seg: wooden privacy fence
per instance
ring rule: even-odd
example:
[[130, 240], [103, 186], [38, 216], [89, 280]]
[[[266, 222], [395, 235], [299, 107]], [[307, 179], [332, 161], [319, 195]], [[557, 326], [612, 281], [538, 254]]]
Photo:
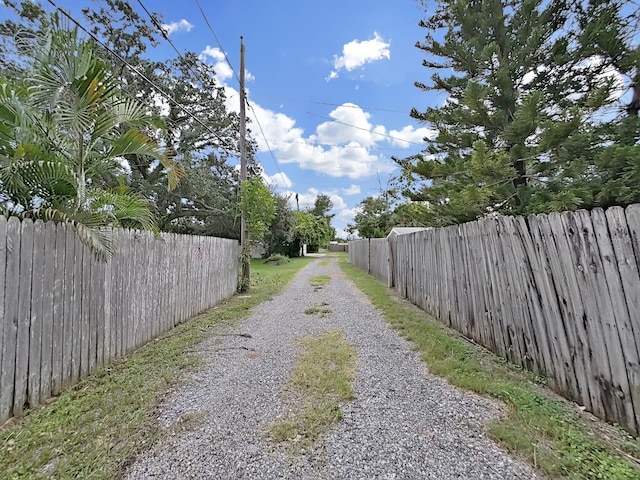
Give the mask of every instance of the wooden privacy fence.
[[378, 279], [386, 283], [388, 282], [389, 274], [389, 244], [386, 238], [377, 238], [373, 239], [369, 239], [353, 241], [349, 242], [348, 254], [349, 262], [361, 269], [366, 271]]
[[348, 244], [344, 243], [340, 243], [336, 244], [329, 244], [328, 247], [329, 252], [347, 252], [348, 250]]
[[118, 250], [108, 263], [97, 262], [68, 225], [0, 217], [0, 423], [13, 415], [20, 415], [27, 406], [34, 406], [114, 360], [123, 356], [174, 327], [181, 322], [233, 295], [237, 285], [238, 246], [236, 240], [169, 234], [155, 236], [149, 232], [119, 230], [113, 231]]
[[[636, 435], [640, 429], [640, 205], [632, 205], [624, 209], [620, 207], [524, 217], [498, 217], [395, 237], [385, 259], [392, 267], [377, 272], [377, 277], [391, 285], [414, 303], [473, 340], [514, 363], [547, 376], [550, 387], [580, 404], [601, 418], [618, 423]], [[367, 241], [350, 242], [349, 260], [361, 268], [369, 246]]]

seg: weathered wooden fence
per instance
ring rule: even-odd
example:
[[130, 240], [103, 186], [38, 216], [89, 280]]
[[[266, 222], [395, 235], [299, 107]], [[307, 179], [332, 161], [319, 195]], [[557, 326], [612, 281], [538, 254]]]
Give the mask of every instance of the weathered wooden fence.
[[122, 230], [113, 232], [118, 248], [116, 255], [107, 263], [98, 263], [67, 225], [0, 217], [0, 423], [13, 415], [20, 415], [26, 407], [36, 405], [115, 359], [123, 356], [196, 314], [232, 295], [237, 287], [238, 248], [236, 240], [169, 234], [155, 236], [149, 232]]
[[348, 244], [344, 243], [340, 243], [336, 244], [329, 244], [328, 247], [329, 252], [347, 252], [348, 250]]
[[366, 271], [380, 280], [386, 283], [388, 278], [389, 254], [389, 245], [386, 238], [380, 238], [376, 239], [369, 239], [353, 241], [349, 242], [348, 254], [349, 262], [361, 269]]
[[[546, 375], [550, 386], [558, 392], [582, 405], [601, 418], [618, 423], [633, 433], [638, 434], [640, 422], [640, 204], [625, 208], [613, 207], [605, 211], [601, 209], [524, 217], [500, 217], [395, 237], [392, 247], [393, 259], [383, 259], [393, 268], [378, 272], [377, 277], [390, 284], [414, 303], [473, 340], [529, 370]], [[366, 240], [350, 243], [349, 260], [363, 269], [363, 259], [369, 254]], [[382, 249], [376, 255], [386, 255]]]

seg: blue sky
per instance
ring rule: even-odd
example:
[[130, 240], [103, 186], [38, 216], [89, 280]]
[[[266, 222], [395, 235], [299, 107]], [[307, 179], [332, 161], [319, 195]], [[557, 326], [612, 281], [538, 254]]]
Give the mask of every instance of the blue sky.
[[[391, 156], [403, 157], [420, 152], [430, 131], [408, 116], [412, 106], [421, 109], [445, 100], [419, 91], [413, 84], [417, 80], [426, 82], [429, 72], [421, 66], [422, 56], [414, 44], [425, 36], [417, 24], [425, 15], [415, 0], [327, 0], [312, 2], [285, 0], [200, 0], [200, 4], [220, 43], [208, 28], [195, 0], [142, 0], [147, 9], [162, 14], [172, 40], [181, 52], [188, 50], [204, 56], [215, 67], [219, 82], [227, 87], [230, 109], [239, 110], [238, 82], [224, 59], [221, 44], [236, 72], [239, 68], [240, 35], [245, 39], [248, 100], [253, 107], [247, 111], [249, 117], [257, 116], [262, 132], [254, 118], [249, 127], [260, 148], [258, 158], [264, 167], [266, 179], [280, 192], [298, 192], [301, 208], [311, 205], [319, 192], [330, 195], [334, 205], [334, 225], [339, 235], [346, 236], [343, 230], [353, 218], [355, 207], [364, 197], [377, 194], [397, 171]], [[92, 0], [54, 0], [59, 6], [69, 10], [82, 22], [81, 8], [93, 4]], [[166, 41], [151, 53], [156, 58], [171, 58], [177, 56]], [[147, 17], [137, 0], [129, 2], [141, 16]], [[41, 2], [49, 10], [48, 2]]]

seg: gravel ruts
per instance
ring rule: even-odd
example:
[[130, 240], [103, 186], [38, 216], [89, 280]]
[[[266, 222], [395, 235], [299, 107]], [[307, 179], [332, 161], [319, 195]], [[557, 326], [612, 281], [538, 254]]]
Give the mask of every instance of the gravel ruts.
[[[530, 467], [512, 458], [481, 433], [481, 425], [499, 413], [497, 405], [490, 400], [453, 388], [437, 377], [430, 375], [409, 344], [389, 327], [365, 296], [342, 274], [333, 257], [327, 262], [315, 261], [300, 272], [282, 294], [258, 306], [240, 327], [225, 333], [249, 333], [251, 338], [233, 335], [213, 336], [199, 347], [205, 355], [206, 365], [164, 403], [158, 421], [167, 431], [163, 442], [137, 459], [126, 473], [126, 479], [432, 479], [525, 479], [536, 478]], [[271, 443], [263, 434], [265, 426], [286, 413], [286, 407], [279, 394], [295, 364], [297, 338], [317, 334], [330, 329], [341, 329], [358, 351], [356, 389], [357, 399], [343, 406], [344, 418], [315, 449], [297, 455]], [[326, 301], [333, 314], [325, 318], [304, 314], [305, 310]], [[309, 277], [321, 274], [331, 275], [330, 283], [316, 292], [309, 282]]]

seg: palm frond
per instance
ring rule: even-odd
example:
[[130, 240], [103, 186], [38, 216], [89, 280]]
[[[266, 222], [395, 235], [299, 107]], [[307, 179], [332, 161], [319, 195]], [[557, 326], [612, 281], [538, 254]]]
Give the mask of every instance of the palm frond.
[[77, 191], [77, 180], [73, 171], [66, 163], [59, 160], [46, 160], [37, 158], [47, 157], [46, 152], [42, 152], [37, 146], [22, 146], [16, 150], [19, 155], [24, 148], [25, 158], [10, 161], [0, 169], [0, 190], [6, 197], [28, 209], [35, 205], [43, 205], [50, 206], [62, 204], [69, 204], [69, 200], [75, 199]]
[[151, 157], [160, 161], [167, 170], [168, 182], [169, 191], [175, 189], [186, 176], [185, 172], [178, 163], [174, 161], [162, 152], [154, 141], [141, 132], [135, 129], [131, 129], [121, 136], [113, 141], [108, 155], [112, 158], [130, 155], [146, 155]]
[[71, 214], [62, 210], [53, 208], [38, 208], [24, 211], [17, 216], [24, 218], [40, 219], [44, 221], [64, 222], [71, 225], [80, 240], [89, 250], [97, 260], [105, 262], [111, 258], [115, 252], [115, 246], [113, 230], [103, 226], [103, 218], [98, 214], [87, 212], [80, 212], [76, 214]]
[[122, 187], [118, 187], [111, 190], [92, 189], [88, 194], [90, 198], [90, 206], [92, 211], [98, 211], [103, 212], [108, 215], [111, 220], [111, 225], [144, 230], [153, 230], [155, 226], [155, 220], [150, 208], [149, 202], [143, 197]]

